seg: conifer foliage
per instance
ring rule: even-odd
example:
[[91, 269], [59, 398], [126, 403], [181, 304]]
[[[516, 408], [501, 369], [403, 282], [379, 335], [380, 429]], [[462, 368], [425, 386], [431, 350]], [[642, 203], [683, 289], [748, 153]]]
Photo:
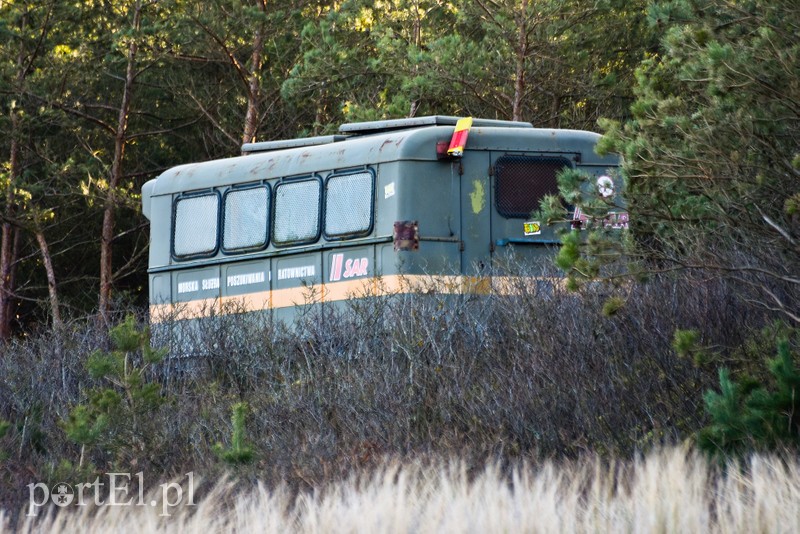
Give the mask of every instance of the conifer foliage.
[[147, 456], [154, 446], [153, 439], [158, 433], [149, 428], [152, 414], [166, 401], [161, 391], [161, 384], [148, 378], [148, 370], [165, 357], [165, 351], [151, 349], [148, 328], [139, 328], [133, 316], [128, 316], [124, 322], [111, 329], [110, 336], [115, 348], [111, 351], [96, 351], [87, 359], [86, 366], [90, 376], [100, 382], [101, 386], [88, 390], [86, 401], [73, 407], [62, 426], [68, 438], [82, 447], [79, 465], [83, 465], [86, 448], [96, 446], [116, 464], [129, 464]]
[[780, 447], [800, 448], [800, 370], [795, 361], [797, 351], [786, 337], [778, 342], [776, 357], [766, 362], [772, 379], [769, 384], [762, 384], [747, 375], [737, 380], [732, 379], [728, 370], [724, 368], [719, 370], [720, 392], [708, 391], [705, 395], [706, 408], [713, 422], [698, 434], [698, 443], [704, 449], [713, 453], [741, 454], [761, 449], [774, 449]]
[[230, 446], [226, 448], [221, 443], [217, 443], [214, 448], [215, 454], [224, 462], [232, 466], [250, 463], [254, 458], [254, 451], [252, 446], [247, 442], [245, 425], [246, 419], [246, 415], [249, 409], [247, 403], [239, 402], [232, 407], [232, 412], [231, 423], [232, 429], [230, 442]]
[[[605, 236], [590, 232], [582, 247], [584, 261], [573, 251], [561, 261], [575, 277], [591, 278], [601, 272], [600, 266], [622, 255], [635, 262], [637, 270], [687, 269], [736, 279], [743, 297], [780, 314], [793, 323], [800, 323], [800, 221], [797, 200], [800, 196], [800, 50], [796, 32], [800, 26], [800, 3], [788, 0], [721, 1], [677, 0], [652, 4], [649, 11], [652, 25], [664, 32], [660, 53], [648, 55], [637, 70], [632, 118], [623, 122], [601, 121], [606, 133], [599, 150], [618, 152], [624, 156], [625, 194], [633, 238], [625, 242], [623, 233]], [[592, 185], [564, 177], [560, 184], [563, 197], [591, 213], [595, 198], [576, 198], [576, 190]]]

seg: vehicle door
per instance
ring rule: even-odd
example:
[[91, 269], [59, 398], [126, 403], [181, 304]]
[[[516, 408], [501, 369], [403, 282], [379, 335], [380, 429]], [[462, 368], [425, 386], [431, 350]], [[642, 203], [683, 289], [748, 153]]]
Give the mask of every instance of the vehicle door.
[[562, 169], [574, 167], [579, 155], [575, 153], [537, 153], [533, 152], [517, 153], [496, 151], [491, 153], [490, 182], [491, 239], [493, 256], [497, 258], [512, 255], [519, 259], [531, 259], [555, 253], [553, 248], [560, 243], [557, 233], [558, 227], [549, 225], [536, 214], [545, 195], [558, 195], [556, 176]]
[[464, 151], [463, 158], [453, 164], [453, 172], [459, 174], [460, 195], [460, 209], [461, 267], [463, 275], [478, 276], [487, 269], [491, 262], [492, 241], [491, 236], [491, 201], [490, 152], [485, 150], [468, 150]]

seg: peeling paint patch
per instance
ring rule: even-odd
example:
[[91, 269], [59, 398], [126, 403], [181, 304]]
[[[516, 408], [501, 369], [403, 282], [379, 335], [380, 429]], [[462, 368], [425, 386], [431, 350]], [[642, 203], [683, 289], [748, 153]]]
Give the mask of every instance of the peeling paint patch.
[[485, 190], [483, 184], [480, 180], [473, 180], [473, 192], [470, 193], [470, 197], [472, 210], [474, 214], [478, 214], [482, 211], [485, 206]]

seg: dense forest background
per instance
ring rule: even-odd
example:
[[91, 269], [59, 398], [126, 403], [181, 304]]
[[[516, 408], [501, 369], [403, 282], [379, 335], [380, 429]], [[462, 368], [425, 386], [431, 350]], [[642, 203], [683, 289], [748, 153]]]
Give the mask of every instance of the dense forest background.
[[0, 336], [43, 321], [99, 312], [104, 317], [116, 307], [145, 302], [147, 227], [139, 206], [140, 185], [167, 168], [181, 163], [237, 155], [242, 143], [334, 132], [342, 122], [432, 114], [445, 114], [531, 121], [538, 126], [596, 130], [599, 117], [626, 120], [633, 97], [633, 71], [642, 59], [656, 53], [659, 31], [645, 1], [425, 1], [322, 1], [308, 0], [183, 2], [138, 0], [129, 2], [3, 1], [0, 5], [0, 103], [3, 225], [0, 252]]
[[[288, 138], [332, 132], [343, 122], [431, 114], [444, 114], [530, 121], [536, 126], [606, 131], [605, 149], [622, 153], [627, 159], [627, 194], [640, 248], [610, 247], [626, 257], [666, 260], [665, 268], [706, 268], [740, 277], [754, 292], [749, 297], [797, 322], [800, 314], [793, 292], [798, 283], [798, 150], [798, 6], [790, 0], [684, 0], [667, 2], [603, 0], [408, 0], [323, 2], [306, 0], [184, 2], [178, 0], [84, 1], [0, 1], [0, 184], [3, 190], [0, 253], [0, 338], [8, 338], [14, 330], [94, 313], [107, 320], [114, 309], [145, 302], [147, 229], [138, 204], [141, 184], [167, 168], [180, 163], [237, 155], [242, 142]], [[580, 264], [571, 263], [575, 273], [592, 276], [611, 254], [595, 250]]]

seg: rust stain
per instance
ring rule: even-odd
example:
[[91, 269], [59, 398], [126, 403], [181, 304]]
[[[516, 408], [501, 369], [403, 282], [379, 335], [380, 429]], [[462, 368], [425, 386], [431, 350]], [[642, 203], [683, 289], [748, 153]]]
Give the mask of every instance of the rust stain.
[[418, 225], [417, 221], [394, 221], [393, 233], [394, 251], [407, 250], [416, 251], [419, 247], [419, 238]]

